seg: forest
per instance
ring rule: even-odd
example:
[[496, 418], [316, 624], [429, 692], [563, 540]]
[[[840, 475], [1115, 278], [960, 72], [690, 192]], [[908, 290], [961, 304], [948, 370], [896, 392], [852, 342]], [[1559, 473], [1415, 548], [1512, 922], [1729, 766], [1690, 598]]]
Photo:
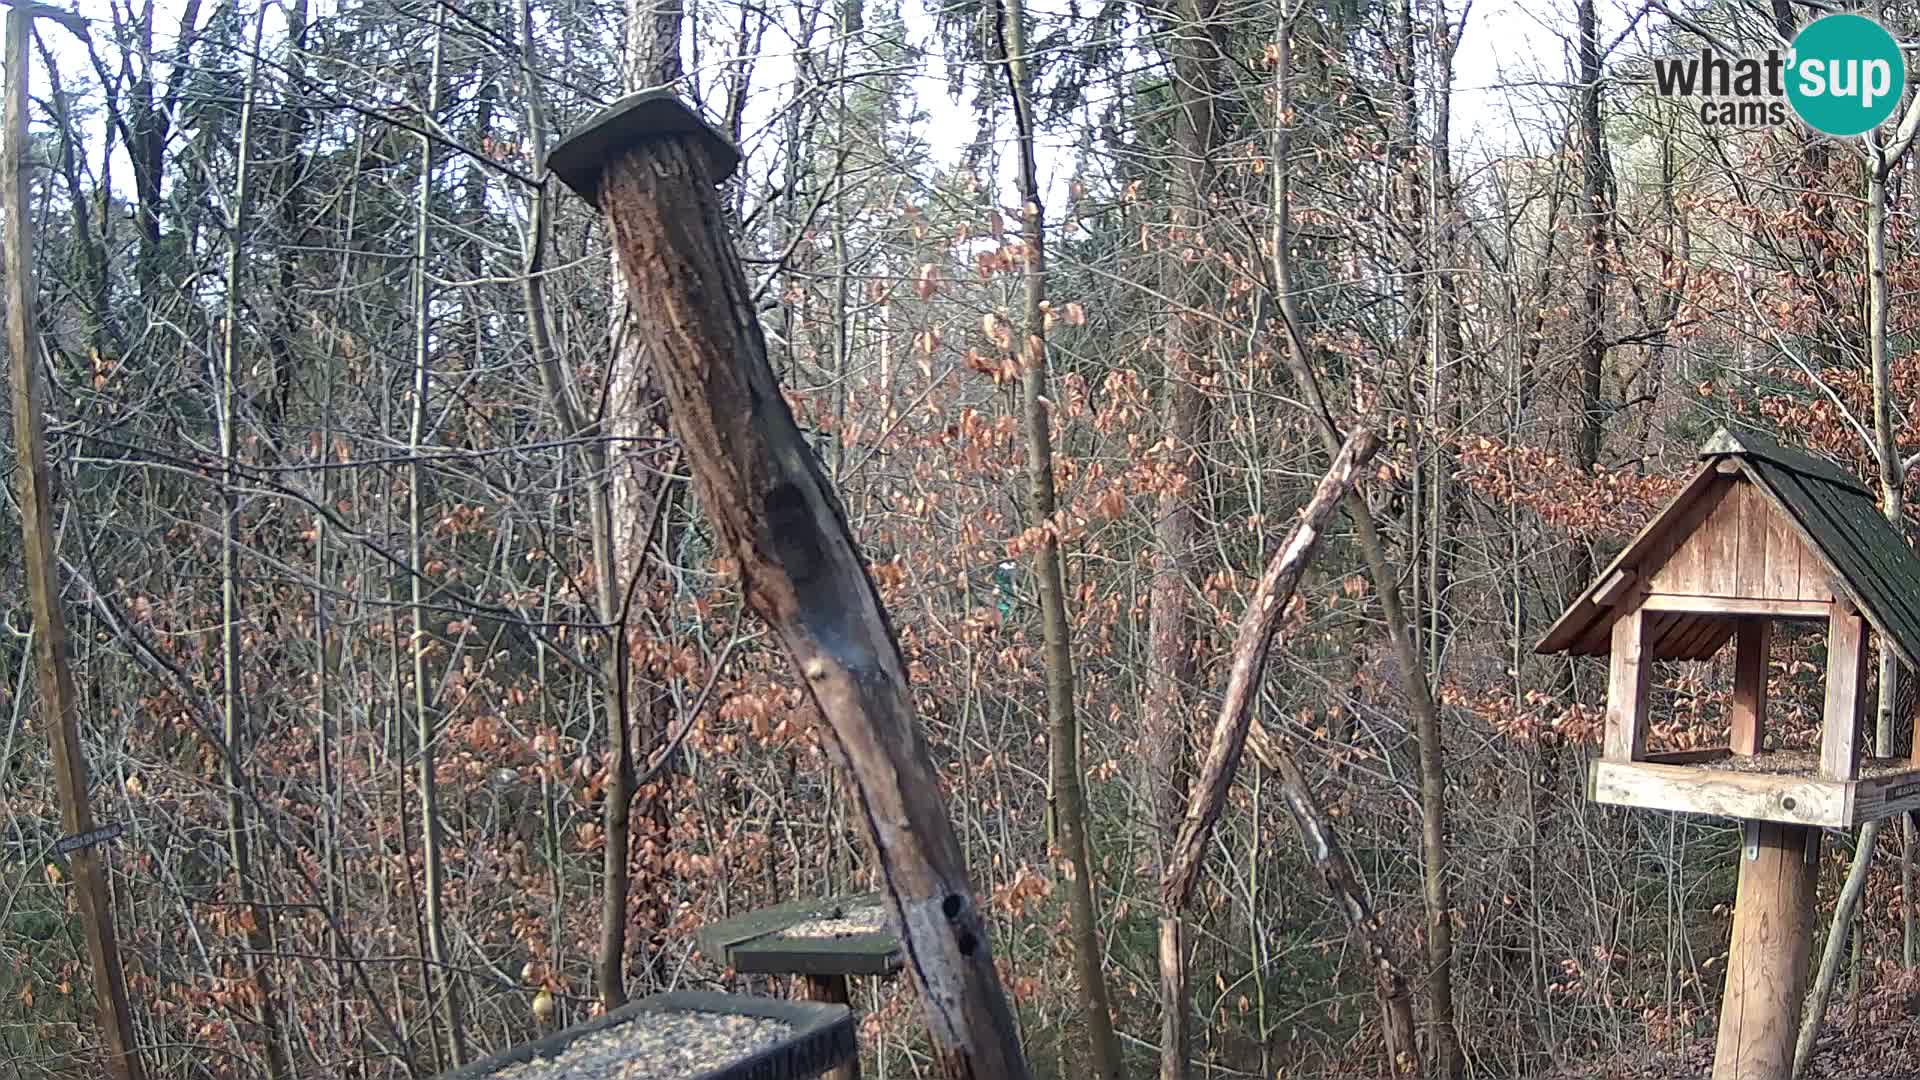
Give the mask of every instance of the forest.
[[[891, 630], [1033, 1077], [1704, 1078], [1726, 982], [1740, 823], [1591, 802], [1609, 686], [1606, 662], [1535, 651], [1547, 629], [1683, 487], [1716, 429], [1741, 423], [1845, 471], [1908, 542], [1920, 451], [1914, 78], [1884, 126], [1843, 139], [1778, 106], [1722, 110], [1662, 91], [1661, 60], [1777, 50], [1833, 4], [1784, 0], [86, 0], [40, 9], [6, 76], [30, 74], [21, 180], [32, 243], [8, 220], [9, 278], [30, 288], [38, 355], [13, 357], [0, 563], [0, 1078], [95, 1077], [110, 1068], [89, 882], [104, 877], [128, 1030], [149, 1078], [428, 1078], [664, 989], [792, 994], [784, 978], [735, 973], [696, 941], [700, 928], [760, 907], [875, 889], [873, 856], [832, 729], [742, 585], [742, 567], [698, 493], [608, 221], [545, 170], [549, 149], [629, 91], [667, 86], [740, 151], [716, 198], [783, 394], [858, 543]], [[1817, 877], [1806, 1077], [1920, 1077], [1920, 938], [1913, 909], [1915, 824], [1907, 815], [1825, 837]], [[1731, 650], [1651, 665], [1649, 745], [1681, 752], [1726, 743], [1735, 676]], [[1237, 635], [1267, 568], [1352, 435], [1378, 437], [1278, 608], [1264, 664], [1241, 670]], [[942, 1074], [910, 979], [853, 982], [864, 1076]], [[1818, 747], [1826, 639], [1781, 635], [1762, 674], [1773, 746]], [[1863, 670], [1868, 752], [1886, 759], [1913, 740], [1912, 674], [1875, 640]], [[52, 569], [78, 742], [63, 744], [35, 660], [47, 637], [29, 592]], [[1187, 836], [1219, 717], [1244, 709], [1248, 746], [1209, 831]], [[117, 832], [78, 855], [58, 849], [76, 763], [93, 823]], [[1920, 5], [1884, 0], [1873, 11], [1901, 42], [1920, 42]], [[21, 466], [28, 411], [44, 425], [44, 472]]]

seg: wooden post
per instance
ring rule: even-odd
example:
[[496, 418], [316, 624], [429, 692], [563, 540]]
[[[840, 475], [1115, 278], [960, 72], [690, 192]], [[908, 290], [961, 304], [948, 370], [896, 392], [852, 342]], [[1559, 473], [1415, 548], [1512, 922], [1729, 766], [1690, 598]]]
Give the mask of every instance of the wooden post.
[[547, 158], [550, 171], [605, 213], [630, 290], [632, 322], [651, 358], [704, 511], [739, 571], [747, 604], [771, 626], [830, 731], [829, 750], [847, 777], [911, 978], [919, 991], [938, 1070], [947, 1077], [1026, 1079], [1029, 1073], [937, 773], [918, 724], [898, 644], [837, 496], [794, 420], [768, 361], [765, 341], [715, 187], [738, 165], [738, 151], [669, 93], [651, 90], [619, 101], [559, 144]]
[[1736, 656], [1730, 730], [1730, 750], [1736, 755], [1755, 755], [1763, 748], [1769, 671], [1768, 662], [1771, 634], [1771, 620], [1745, 616], [1736, 624]]
[[1820, 833], [1816, 828], [1745, 820], [1732, 933], [1712, 1080], [1788, 1080], [1791, 1074], [1796, 1036], [1809, 969]]
[[[829, 975], [808, 975], [800, 975], [802, 999], [852, 1006], [848, 978], [845, 974]], [[848, 1062], [821, 1074], [824, 1080], [860, 1080], [860, 1067], [858, 1053]]]
[[1618, 617], [1613, 626], [1609, 670], [1609, 685], [1605, 720], [1603, 755], [1606, 760], [1637, 761], [1645, 756], [1648, 693], [1652, 660], [1647, 651], [1648, 622], [1644, 609], [1636, 607]]
[[[45, 390], [41, 387], [32, 254], [32, 227], [27, 200], [28, 48], [32, 18], [45, 15], [84, 30], [74, 15], [35, 5], [14, 6], [7, 13], [4, 153], [6, 177], [4, 200], [9, 364], [23, 539], [24, 570], [33, 622], [41, 722], [50, 744], [64, 828], [70, 837], [95, 829], [88, 796], [88, 770], [80, 742], [78, 706], [62, 609], [44, 432]], [[108, 1071], [124, 1080], [144, 1080], [113, 923], [111, 900], [97, 847], [86, 846], [70, 853], [77, 905], [92, 968], [97, 1014], [104, 1036]]]
[[1858, 734], [1863, 708], [1862, 682], [1865, 668], [1866, 635], [1863, 617], [1843, 600], [1836, 598], [1829, 619], [1824, 711], [1820, 748], [1820, 777], [1847, 780], [1856, 779], [1858, 774]]

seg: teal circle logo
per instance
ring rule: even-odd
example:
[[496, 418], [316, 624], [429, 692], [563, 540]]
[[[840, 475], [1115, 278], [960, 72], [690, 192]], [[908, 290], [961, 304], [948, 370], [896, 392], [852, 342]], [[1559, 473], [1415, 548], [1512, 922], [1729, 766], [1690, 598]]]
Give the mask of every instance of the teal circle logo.
[[1900, 103], [1905, 88], [1906, 66], [1897, 43], [1890, 33], [1875, 20], [1856, 14], [1827, 15], [1808, 23], [1794, 38], [1786, 93], [1796, 113], [1810, 126], [1829, 135], [1846, 137], [1866, 133], [1887, 120]]

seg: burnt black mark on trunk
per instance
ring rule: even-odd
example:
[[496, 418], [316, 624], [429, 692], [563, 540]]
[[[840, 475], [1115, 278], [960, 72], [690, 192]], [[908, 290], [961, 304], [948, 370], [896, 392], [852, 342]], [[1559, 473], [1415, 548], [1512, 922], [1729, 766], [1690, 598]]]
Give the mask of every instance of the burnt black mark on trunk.
[[765, 496], [763, 507], [773, 553], [791, 580], [804, 610], [812, 607], [810, 593], [816, 592], [821, 578], [827, 576], [826, 558], [821, 546], [821, 538], [804, 494], [795, 483], [781, 483], [770, 489]]
[[801, 485], [790, 481], [776, 484], [764, 495], [763, 506], [770, 549], [793, 585], [800, 620], [817, 644], [848, 672], [863, 688], [878, 674], [871, 649], [862, 632], [856, 604], [863, 582], [848, 576], [847, 567], [833, 557], [836, 537], [826, 535], [826, 525], [837, 523], [829, 511], [814, 505]]

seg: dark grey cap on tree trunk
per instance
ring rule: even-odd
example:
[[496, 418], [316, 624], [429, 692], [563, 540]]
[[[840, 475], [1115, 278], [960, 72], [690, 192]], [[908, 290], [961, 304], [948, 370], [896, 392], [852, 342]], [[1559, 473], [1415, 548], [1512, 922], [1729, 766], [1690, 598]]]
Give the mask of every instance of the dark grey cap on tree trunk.
[[732, 176], [742, 158], [732, 143], [667, 89], [653, 89], [631, 94], [608, 106], [563, 139], [547, 154], [546, 167], [586, 201], [598, 207], [598, 184], [605, 166], [616, 156], [635, 145], [661, 137], [686, 136], [704, 151], [715, 185]]

